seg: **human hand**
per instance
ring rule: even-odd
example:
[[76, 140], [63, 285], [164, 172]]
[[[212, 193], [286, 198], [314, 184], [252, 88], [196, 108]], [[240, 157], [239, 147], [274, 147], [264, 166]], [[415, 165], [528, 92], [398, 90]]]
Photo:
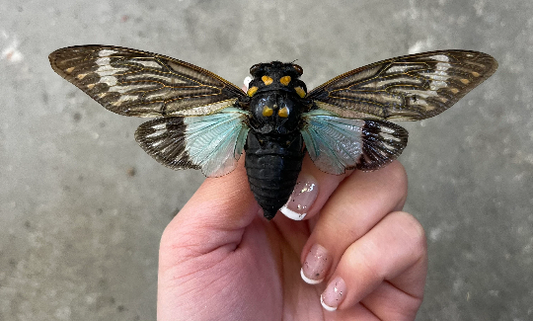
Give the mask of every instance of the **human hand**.
[[[329, 175], [319, 171], [306, 156], [295, 193], [289, 202], [289, 208], [301, 213], [307, 211], [304, 222], [291, 220], [279, 213], [271, 222], [264, 220], [249, 188], [245, 170], [242, 164], [232, 173], [220, 178], [208, 178], [163, 232], [160, 249], [158, 297], [158, 320], [398, 320], [413, 320], [422, 301], [427, 265], [426, 241], [423, 229], [414, 217], [401, 211], [407, 195], [407, 178], [402, 165], [396, 161], [379, 171], [366, 173], [358, 171], [340, 176]], [[302, 186], [312, 187], [301, 194]], [[300, 276], [300, 268], [304, 279], [313, 285], [304, 282]]]

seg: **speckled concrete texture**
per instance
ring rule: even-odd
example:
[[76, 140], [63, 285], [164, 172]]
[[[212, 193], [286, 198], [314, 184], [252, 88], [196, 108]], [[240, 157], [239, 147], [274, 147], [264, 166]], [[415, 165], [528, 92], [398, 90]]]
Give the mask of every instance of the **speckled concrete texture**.
[[0, 320], [155, 320], [158, 243], [163, 229], [203, 180], [201, 173], [193, 171], [174, 172], [158, 164], [138, 147], [132, 135], [142, 120], [121, 117], [107, 111], [53, 72], [48, 63], [47, 54], [66, 45], [97, 43], [127, 46], [166, 54], [200, 65], [239, 85], [253, 63], [275, 60], [296, 61], [305, 69], [303, 79], [310, 89], [341, 73], [371, 62], [412, 52], [453, 48], [480, 50], [493, 55], [501, 64], [496, 74], [444, 114], [421, 123], [403, 124], [410, 132], [410, 142], [401, 159], [410, 176], [409, 198], [405, 208], [419, 219], [427, 230], [430, 260], [426, 297], [416, 320], [505, 320], [524, 321], [533, 319], [533, 33], [533, 4], [532, 0], [477, 1], [444, 0], [308, 1], [106, 1], [51, 0], [15, 1], [0, 0]]

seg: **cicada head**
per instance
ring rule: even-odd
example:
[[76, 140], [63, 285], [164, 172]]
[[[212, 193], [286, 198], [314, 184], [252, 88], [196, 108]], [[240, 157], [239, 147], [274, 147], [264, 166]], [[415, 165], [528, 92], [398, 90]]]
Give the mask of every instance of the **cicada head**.
[[298, 78], [303, 74], [303, 70], [299, 65], [292, 63], [283, 63], [279, 61], [275, 61], [268, 63], [262, 63], [254, 65], [250, 68], [250, 72], [254, 79], [249, 83], [248, 96], [253, 97], [258, 92], [276, 90], [280, 90], [294, 93], [301, 98], [305, 97], [307, 93], [306, 84]]

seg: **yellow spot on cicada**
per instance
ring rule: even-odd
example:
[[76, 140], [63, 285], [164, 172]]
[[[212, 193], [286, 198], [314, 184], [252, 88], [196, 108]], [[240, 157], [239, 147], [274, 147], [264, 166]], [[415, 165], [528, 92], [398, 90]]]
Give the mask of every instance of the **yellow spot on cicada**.
[[266, 105], [263, 109], [262, 114], [263, 116], [268, 117], [272, 115], [273, 113], [273, 109], [267, 106]]
[[272, 84], [273, 80], [271, 77], [265, 75], [261, 77], [262, 80], [264, 84], [268, 86], [268, 85]]
[[258, 88], [257, 86], [254, 86], [250, 88], [249, 89], [247, 93], [249, 97], [251, 97], [257, 92]]
[[69, 74], [73, 72], [72, 71], [76, 68], [74, 67], [70, 67], [66, 69], [65, 72]]
[[289, 76], [285, 76], [280, 78], [280, 83], [284, 85], [285, 86], [287, 86], [290, 82], [291, 81], [291, 77]]
[[460, 79], [461, 82], [466, 85], [470, 83], [471, 82], [467, 79]]
[[278, 115], [283, 118], [287, 118], [289, 115], [289, 109], [286, 107], [284, 107], [278, 111]]
[[451, 89], [450, 87], [450, 91], [454, 94], [457, 94], [459, 91], [459, 89], [453, 87]]
[[473, 73], [472, 71], [472, 75], [475, 77], [479, 77], [481, 75], [479, 73], [474, 71]]
[[298, 86], [299, 87], [296, 87], [294, 88], [297, 94], [302, 98], [304, 98], [306, 96], [306, 92], [302, 89], [304, 88], [302, 88]]
[[87, 87], [89, 89], [93, 89], [94, 88], [96, 84], [94, 83], [90, 83], [92, 84], [88, 84]]
[[81, 80], [85, 77], [86, 77], [87, 74], [80, 74], [75, 77], [80, 80]]

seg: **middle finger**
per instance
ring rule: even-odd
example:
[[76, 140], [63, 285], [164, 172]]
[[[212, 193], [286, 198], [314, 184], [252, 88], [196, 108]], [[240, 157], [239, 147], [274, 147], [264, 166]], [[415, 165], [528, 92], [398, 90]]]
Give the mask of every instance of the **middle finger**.
[[302, 252], [302, 277], [308, 283], [315, 284], [320, 282], [330, 274], [347, 247], [365, 234], [386, 215], [391, 212], [401, 210], [404, 204], [407, 194], [407, 180], [405, 171], [400, 163], [396, 161], [386, 167], [375, 172], [365, 172], [357, 171], [343, 181], [331, 196], [320, 212], [320, 216]]

